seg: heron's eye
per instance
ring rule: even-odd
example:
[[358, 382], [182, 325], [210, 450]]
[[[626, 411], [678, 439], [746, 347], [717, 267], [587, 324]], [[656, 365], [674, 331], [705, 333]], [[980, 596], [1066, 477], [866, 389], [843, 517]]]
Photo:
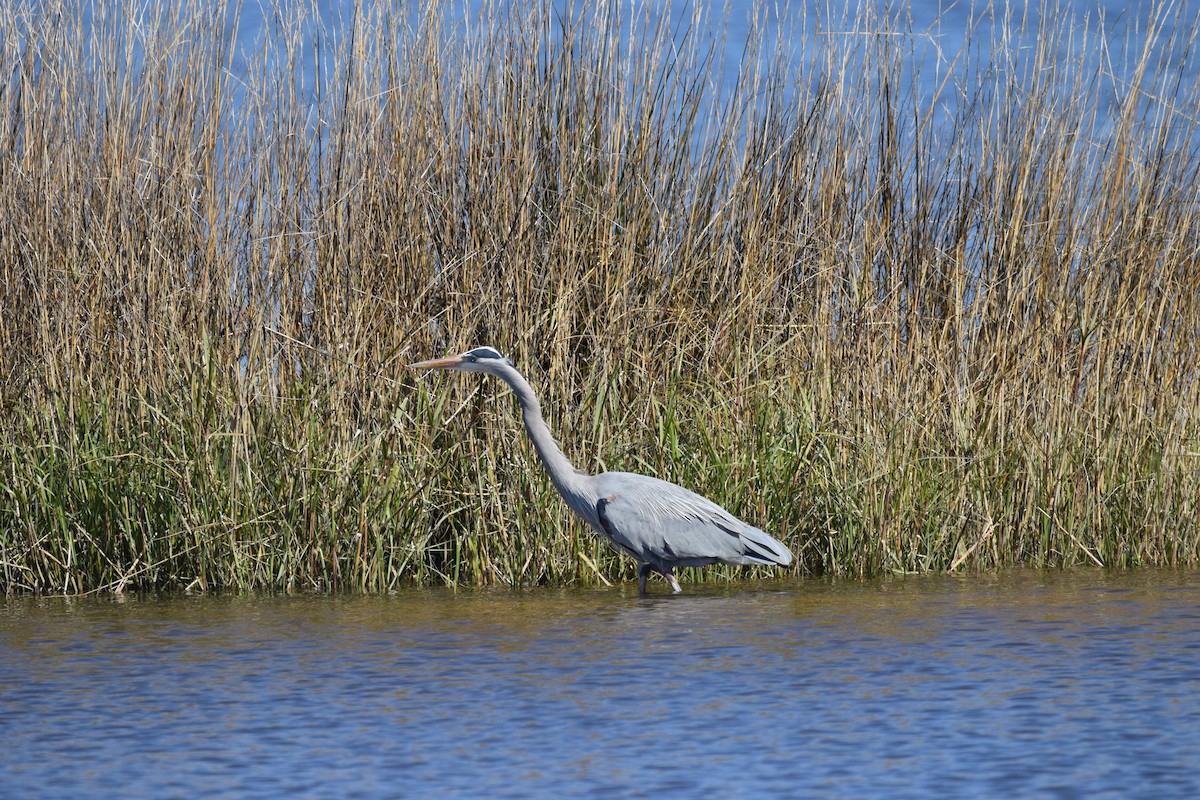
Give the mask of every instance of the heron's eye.
[[477, 357], [474, 355], [469, 353], [464, 355], [464, 360], [468, 362], [472, 362], [472, 363], [477, 361]]

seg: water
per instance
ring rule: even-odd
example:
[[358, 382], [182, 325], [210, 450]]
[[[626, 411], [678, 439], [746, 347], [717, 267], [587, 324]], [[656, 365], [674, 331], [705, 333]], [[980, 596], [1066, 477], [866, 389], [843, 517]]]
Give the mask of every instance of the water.
[[[964, 4], [955, 0], [910, 0], [906, 2], [847, 3], [842, 0], [795, 0], [780, 4], [751, 0], [628, 0], [615, 3], [623, 21], [620, 30], [624, 41], [631, 25], [647, 14], [651, 20], [665, 19], [677, 36], [698, 36], [715, 51], [718, 78], [727, 92], [735, 85], [748, 41], [757, 29], [770, 55], [778, 43], [797, 69], [805, 69], [803, 51], [825, 35], [852, 31], [856, 35], [879, 28], [886, 19], [896, 32], [911, 34], [911, 48], [901, 48], [920, 69], [921, 94], [933, 94], [969, 38], [985, 48], [1010, 35], [1018, 40], [1008, 42], [1013, 51], [1002, 63], [1007, 66], [1022, 61], [1045, 12], [1058, 24], [1088, 36], [1071, 40], [1071, 50], [1061, 52], [1063, 61], [1079, 56], [1086, 39], [1089, 47], [1103, 49], [1106, 68], [1123, 82], [1136, 80], [1132, 64], [1124, 64], [1122, 42], [1129, 32], [1143, 32], [1152, 23], [1162, 26], [1163, 45], [1173, 27], [1185, 31], [1198, 14], [1190, 3], [1163, 5], [1112, 0], [1062, 0], [1056, 3], [992, 0]], [[347, 38], [358, 6], [362, 15], [370, 19], [378, 4], [353, 0], [315, 0], [300, 27], [306, 54], [300, 64], [306, 86], [313, 88], [312, 59], [321, 57], [312, 51], [319, 39], [327, 59], [329, 46]], [[241, 6], [238, 29], [230, 31], [234, 40], [233, 73], [243, 78], [248, 54], [258, 51], [264, 39], [278, 38], [281, 18], [268, 6], [254, 2]], [[506, 5], [477, 0], [457, 0], [443, 7], [451, 34], [461, 38], [491, 12], [504, 16]], [[554, 0], [551, 5], [559, 19], [582, 18], [597, 4], [570, 0]], [[1168, 55], [1190, 78], [1195, 74], [1195, 59], [1180, 49], [1167, 54], [1160, 45], [1159, 56]], [[420, 28], [424, 6], [417, 4], [402, 10], [404, 30]], [[865, 8], [872, 12], [859, 20], [859, 11]], [[325, 67], [330, 74], [337, 74], [332, 62]], [[1023, 19], [1027, 31], [1019, 37]]]
[[1088, 572], [891, 580], [874, 583], [799, 582], [689, 587], [685, 595], [638, 598], [625, 587], [595, 591], [417, 592], [388, 597], [307, 597], [9, 601], [0, 620], [0, 781], [4, 797], [154, 796], [263, 797], [497, 796], [1142, 797], [1197, 796], [1200, 785], [1200, 574], [1156, 571], [1114, 575]]
[[[997, 122], [989, 100], [992, 83], [1021, 88], [1005, 104], [1021, 104], [1023, 93], [1060, 92], [1077, 100], [1076, 78], [1095, 92], [1097, 117], [1080, 122], [1079, 136], [1101, 148], [1121, 122], [1125, 101], [1137, 97], [1139, 119], [1171, 119], [1164, 148], [1198, 153], [1189, 101], [1200, 61], [1192, 36], [1200, 10], [1195, 3], [1130, 3], [1125, 0], [1063, 0], [1053, 3], [999, 0], [902, 0], [898, 2], [847, 3], [842, 0], [795, 0], [779, 3], [750, 0], [622, 0], [600, 5], [572, 0], [552, 0], [555, 18], [581, 20], [588, 31], [610, 17], [621, 20], [614, 29], [623, 53], [649, 43], [628, 39], [645, 19], [672, 32], [673, 50], [687, 52], [691, 42], [713, 55], [713, 70], [693, 140], [696, 153], [708, 153], [708, 124], [717, 122], [740, 79], [772, 65], [789, 65], [774, 91], [807, 109], [827, 79], [839, 85], [843, 78], [825, 62], [845, 66], [852, 86], [856, 72], [871, 75], [888, 63], [897, 106], [918, 109], [934, 123], [923, 131], [923, 143], [945, 160], [965, 129]], [[316, 0], [299, 15], [293, 32], [267, 4], [243, 4], [236, 29], [231, 28], [234, 85], [255, 83], [253, 65], [268, 41], [279, 49], [283, 40], [295, 35], [299, 48], [295, 74], [280, 72], [270, 80], [282, 81], [311, 102], [337, 94], [342, 76], [338, 54], [358, 20], [379, 20], [378, 9], [395, 7], [356, 0]], [[457, 0], [443, 6], [447, 54], [454, 54], [523, 4]], [[415, 4], [399, 12], [401, 37], [421, 29], [424, 5]], [[915, 119], [896, 119], [901, 152], [914, 147]], [[1039, 36], [1051, 47], [1050, 66], [1034, 63]], [[370, 91], [382, 103], [391, 87], [380, 85]], [[761, 36], [758, 56], [747, 58], [747, 46]], [[869, 147], [869, 124], [858, 146]], [[329, 85], [318, 86], [317, 64]], [[873, 91], [874, 81], [867, 79], [864, 91]], [[1154, 56], [1143, 65], [1146, 51]]]

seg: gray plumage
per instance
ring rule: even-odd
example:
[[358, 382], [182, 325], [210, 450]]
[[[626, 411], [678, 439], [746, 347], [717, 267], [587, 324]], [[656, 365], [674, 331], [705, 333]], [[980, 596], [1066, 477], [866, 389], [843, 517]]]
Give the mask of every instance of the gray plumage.
[[663, 574], [675, 592], [682, 591], [674, 574], [675, 567], [701, 566], [718, 562], [739, 565], [789, 565], [793, 558], [789, 550], [769, 534], [742, 521], [712, 501], [672, 483], [657, 478], [624, 472], [608, 472], [593, 476], [574, 468], [555, 442], [541, 414], [539, 401], [527, 381], [508, 359], [491, 347], [478, 347], [459, 355], [412, 364], [413, 368], [444, 369], [486, 373], [502, 378], [512, 389], [520, 402], [525, 428], [555, 487], [573, 510], [615, 547], [639, 561], [639, 591], [644, 593], [647, 577], [652, 570]]

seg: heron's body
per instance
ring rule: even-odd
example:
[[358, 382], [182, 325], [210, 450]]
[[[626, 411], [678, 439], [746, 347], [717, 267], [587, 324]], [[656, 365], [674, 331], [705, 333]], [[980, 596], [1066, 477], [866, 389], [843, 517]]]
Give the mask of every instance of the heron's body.
[[639, 590], [645, 592], [646, 579], [651, 569], [665, 575], [675, 592], [681, 591], [674, 574], [674, 568], [723, 563], [743, 565], [790, 565], [793, 555], [780, 542], [763, 531], [738, 519], [714, 502], [670, 482], [653, 477], [623, 472], [608, 472], [593, 476], [574, 468], [553, 439], [541, 415], [538, 401], [527, 381], [505, 357], [491, 347], [478, 347], [461, 355], [412, 365], [416, 367], [451, 369], [492, 374], [505, 379], [519, 399], [526, 429], [553, 483], [573, 510], [616, 548], [639, 561]]

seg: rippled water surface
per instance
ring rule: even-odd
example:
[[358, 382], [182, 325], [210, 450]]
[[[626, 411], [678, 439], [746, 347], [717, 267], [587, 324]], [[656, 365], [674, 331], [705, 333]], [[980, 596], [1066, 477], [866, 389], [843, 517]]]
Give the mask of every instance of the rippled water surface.
[[626, 587], [600, 591], [416, 592], [387, 597], [306, 597], [8, 601], [0, 620], [0, 792], [6, 797], [325, 796], [549, 796], [1156, 797], [1200, 795], [1200, 574], [1156, 571], [1115, 574], [1083, 572], [886, 580], [874, 583], [800, 583], [685, 586], [685, 595], [639, 598]]

